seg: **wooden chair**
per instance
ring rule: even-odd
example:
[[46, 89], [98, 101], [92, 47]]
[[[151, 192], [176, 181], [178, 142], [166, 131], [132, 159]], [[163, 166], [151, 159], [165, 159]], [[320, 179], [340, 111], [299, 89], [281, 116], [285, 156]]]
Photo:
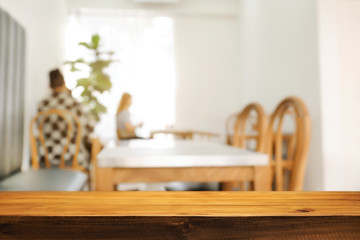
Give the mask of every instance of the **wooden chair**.
[[94, 136], [91, 140], [92, 145], [91, 152], [91, 163], [92, 167], [90, 173], [90, 177], [91, 181], [90, 190], [94, 191], [95, 189], [96, 191], [96, 185], [102, 183], [97, 183], [96, 180], [100, 180], [99, 179], [96, 174], [98, 173], [97, 170], [98, 165], [97, 162], [97, 156], [103, 148], [104, 147], [99, 138], [95, 137]]
[[[266, 151], [266, 146], [267, 124], [267, 118], [265, 112], [263, 108], [260, 104], [256, 103], [252, 103], [245, 107], [241, 113], [237, 117], [234, 128], [234, 134], [232, 142], [233, 147], [247, 148], [246, 141], [252, 140], [256, 140], [256, 144], [255, 151], [265, 153]], [[251, 113], [256, 113], [257, 119], [256, 124], [253, 124], [251, 128], [252, 131], [256, 132], [256, 134], [248, 134], [246, 131], [247, 124], [250, 122]]]
[[225, 128], [226, 134], [226, 144], [228, 145], [232, 145], [233, 143], [234, 133], [235, 123], [238, 117], [241, 113], [242, 112], [237, 112], [239, 113], [234, 113], [229, 116], [226, 120]]
[[[274, 190], [285, 190], [286, 183], [284, 173], [289, 172], [289, 178], [287, 190], [294, 191], [301, 191], [303, 187], [304, 176], [309, 147], [311, 131], [311, 122], [307, 107], [301, 99], [297, 97], [288, 97], [279, 104], [271, 116], [269, 125], [267, 145], [272, 171], [272, 178], [275, 179], [273, 184]], [[293, 135], [286, 134], [285, 137], [283, 133], [284, 123], [284, 118], [290, 116], [291, 116], [295, 124], [295, 129]], [[284, 141], [288, 142], [287, 143], [286, 149], [284, 149]]]
[[[30, 140], [32, 168], [26, 171], [22, 171], [0, 181], [0, 191], [80, 191], [85, 189], [88, 183], [88, 174], [84, 167], [78, 165], [77, 158], [80, 146], [81, 136], [81, 126], [77, 117], [67, 111], [53, 110], [41, 112], [32, 119], [30, 125]], [[67, 141], [64, 148], [59, 168], [52, 168], [48, 158], [48, 154], [42, 129], [45, 122], [50, 116], [56, 114], [67, 122]], [[73, 157], [73, 162], [72, 167], [65, 167], [64, 156], [67, 151], [70, 140], [71, 142], [72, 121], [73, 119], [78, 128], [76, 139], [76, 151]], [[38, 169], [40, 168], [37, 146], [37, 141], [33, 132], [35, 125], [38, 120], [40, 124], [38, 128], [40, 142], [45, 151], [45, 169]], [[71, 120], [68, 119], [70, 115]]]
[[[251, 103], [244, 108], [241, 113], [235, 115], [229, 116], [231, 117], [236, 116], [234, 127], [232, 142], [232, 146], [242, 148], [250, 148], [247, 144], [248, 142], [253, 140], [256, 142], [256, 146], [253, 150], [259, 152], [265, 153], [266, 151], [267, 122], [267, 117], [263, 108], [260, 104], [256, 103]], [[246, 188], [244, 183], [236, 184], [238, 183], [221, 183], [221, 189], [230, 191], [236, 186], [243, 190]], [[256, 116], [256, 122], [253, 122], [253, 126], [249, 125], [253, 119], [252, 117], [254, 112]], [[228, 123], [233, 120], [228, 119]], [[250, 128], [251, 133], [247, 133]]]
[[[36, 123], [39, 123], [38, 128], [39, 138], [41, 145], [44, 149], [45, 165], [46, 168], [52, 168], [51, 164], [48, 158], [48, 152], [47, 148], [45, 144], [45, 140], [43, 132], [43, 127], [46, 120], [52, 115], [56, 115], [63, 119], [66, 122], [67, 128], [66, 142], [62, 153], [59, 168], [65, 168], [69, 169], [80, 170], [86, 173], [86, 169], [78, 164], [78, 155], [80, 147], [81, 139], [81, 125], [78, 118], [73, 114], [71, 112], [62, 110], [52, 109], [52, 110], [41, 112], [36, 115], [31, 121], [30, 126], [30, 134], [31, 160], [33, 169], [39, 169], [39, 158], [38, 153], [37, 140], [34, 134], [34, 128]], [[76, 140], [75, 141], [76, 149], [72, 159], [72, 167], [66, 167], [64, 158], [71, 140], [71, 136], [73, 127], [73, 120], [74, 120], [77, 130]]]

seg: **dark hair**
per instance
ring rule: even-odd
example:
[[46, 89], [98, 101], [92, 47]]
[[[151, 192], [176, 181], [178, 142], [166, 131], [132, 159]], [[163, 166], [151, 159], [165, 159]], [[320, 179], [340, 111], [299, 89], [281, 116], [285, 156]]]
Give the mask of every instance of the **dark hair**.
[[65, 82], [64, 83], [64, 78], [62, 74], [59, 69], [55, 69], [51, 71], [50, 71], [49, 75], [50, 79], [50, 86], [52, 89], [64, 86]]

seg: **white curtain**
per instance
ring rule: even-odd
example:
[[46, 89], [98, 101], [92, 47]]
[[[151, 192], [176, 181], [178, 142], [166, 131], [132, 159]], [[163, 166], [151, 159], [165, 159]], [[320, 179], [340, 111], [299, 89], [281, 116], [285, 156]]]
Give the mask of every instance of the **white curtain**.
[[[130, 111], [134, 122], [145, 122], [141, 134], [146, 136], [150, 130], [165, 128], [174, 125], [175, 115], [175, 87], [173, 29], [173, 17], [151, 12], [93, 9], [82, 9], [70, 13], [67, 37], [67, 60], [73, 60], [86, 56], [90, 58], [88, 51], [84, 47], [78, 46], [78, 42], [90, 40], [93, 34], [99, 34], [101, 38], [101, 50], [115, 52], [114, 59], [120, 60], [106, 70], [110, 76], [113, 84], [112, 90], [102, 95], [99, 99], [108, 108], [108, 112], [102, 116], [101, 121], [98, 125], [96, 131], [101, 137], [115, 137], [115, 113], [122, 93], [129, 92], [133, 97], [133, 105]], [[68, 87], [73, 88], [76, 84], [76, 79], [83, 76], [87, 72], [71, 73], [66, 69], [65, 74]], [[74, 91], [73, 96], [78, 97], [80, 91]]]

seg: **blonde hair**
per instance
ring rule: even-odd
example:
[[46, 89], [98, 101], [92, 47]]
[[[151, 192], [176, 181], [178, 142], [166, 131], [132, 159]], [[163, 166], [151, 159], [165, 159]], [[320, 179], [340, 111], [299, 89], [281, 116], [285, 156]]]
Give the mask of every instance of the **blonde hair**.
[[125, 110], [128, 106], [130, 100], [132, 96], [128, 93], [124, 93], [121, 98], [117, 111], [116, 115], [118, 115], [120, 112]]

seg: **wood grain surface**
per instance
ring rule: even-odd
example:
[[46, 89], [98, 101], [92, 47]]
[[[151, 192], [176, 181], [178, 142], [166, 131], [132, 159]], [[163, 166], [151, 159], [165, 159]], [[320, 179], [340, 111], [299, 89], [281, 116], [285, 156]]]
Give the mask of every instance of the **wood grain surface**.
[[360, 239], [360, 193], [354, 192], [60, 192], [1, 192], [0, 197], [0, 239]]

